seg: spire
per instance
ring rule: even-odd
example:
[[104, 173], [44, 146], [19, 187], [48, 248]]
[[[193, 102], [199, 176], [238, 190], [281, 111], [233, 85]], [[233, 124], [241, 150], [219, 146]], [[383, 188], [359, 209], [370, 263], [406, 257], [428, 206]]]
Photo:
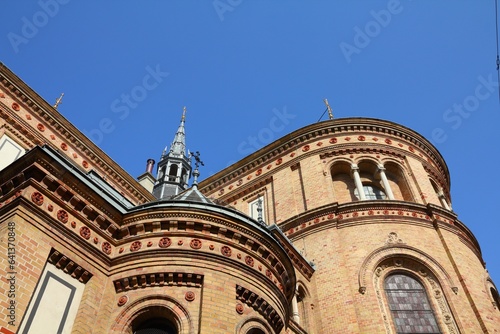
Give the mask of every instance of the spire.
[[183, 108], [183, 113], [182, 115], [180, 124], [173, 141], [170, 149], [169, 156], [172, 156], [181, 158], [186, 156], [185, 133], [184, 124], [185, 126], [186, 107]]
[[179, 194], [187, 188], [192, 169], [191, 164], [191, 156], [186, 156], [185, 132], [184, 125], [185, 127], [186, 107], [184, 107], [180, 123], [169, 151], [168, 152], [166, 147], [161, 156], [161, 158], [157, 166], [157, 174], [156, 181], [153, 188], [153, 194], [159, 199], [168, 199]]

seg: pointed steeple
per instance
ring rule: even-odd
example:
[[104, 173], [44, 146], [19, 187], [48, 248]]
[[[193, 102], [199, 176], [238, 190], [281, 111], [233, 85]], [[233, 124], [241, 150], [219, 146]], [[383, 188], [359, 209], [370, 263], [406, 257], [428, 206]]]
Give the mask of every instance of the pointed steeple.
[[167, 154], [167, 147], [163, 152], [160, 160], [158, 164], [158, 169], [156, 181], [153, 190], [153, 194], [159, 199], [169, 199], [188, 188], [188, 182], [192, 170], [190, 157], [186, 155], [185, 132], [186, 107], [184, 106], [180, 124], [176, 133], [170, 149]]
[[173, 141], [168, 155], [178, 157], [182, 157], [186, 156], [185, 133], [185, 128], [184, 130], [185, 123], [186, 111], [186, 107], [183, 108], [183, 113], [182, 115], [180, 124]]

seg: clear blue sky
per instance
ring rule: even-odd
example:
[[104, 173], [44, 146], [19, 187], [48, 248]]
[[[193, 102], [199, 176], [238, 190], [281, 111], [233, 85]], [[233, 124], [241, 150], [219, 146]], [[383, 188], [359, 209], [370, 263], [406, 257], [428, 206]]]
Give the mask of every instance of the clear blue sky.
[[[205, 164], [201, 171], [204, 178], [287, 133], [317, 121], [325, 109], [323, 99], [328, 97], [336, 117], [363, 116], [390, 120], [412, 128], [433, 142], [447, 161], [451, 173], [453, 206], [460, 219], [469, 226], [479, 241], [492, 278], [500, 286], [500, 222], [495, 208], [499, 207], [498, 146], [500, 112], [496, 75], [495, 8], [493, 0], [295, 1], [231, 0], [188, 1], [92, 1], [44, 0], [38, 1], [10, 1], [3, 11], [0, 35], [0, 59], [51, 104], [63, 91], [65, 95], [59, 111], [86, 133], [133, 176], [142, 174], [148, 157], [158, 160], [164, 147], [171, 143], [184, 106], [188, 109], [186, 127], [188, 149], [200, 151]], [[270, 127], [277, 114], [282, 115], [282, 126]]]

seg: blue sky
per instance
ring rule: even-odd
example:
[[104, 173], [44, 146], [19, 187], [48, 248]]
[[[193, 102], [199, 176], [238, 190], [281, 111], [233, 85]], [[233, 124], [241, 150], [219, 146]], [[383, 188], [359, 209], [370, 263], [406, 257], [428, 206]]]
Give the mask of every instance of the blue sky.
[[471, 229], [479, 241], [491, 276], [500, 285], [500, 223], [495, 211], [499, 200], [500, 179], [496, 174], [500, 114], [496, 66], [495, 9], [494, 0], [293, 1], [234, 0], [180, 1], [94, 1], [42, 0], [10, 2], [0, 24], [0, 60], [51, 104], [64, 91], [64, 99], [58, 110], [97, 143], [112, 158], [134, 176], [143, 174], [148, 157], [158, 160], [165, 146], [170, 145], [179, 122], [183, 106], [187, 107], [187, 147], [193, 151], [200, 151], [204, 163], [201, 178], [205, 178], [289, 132], [318, 121], [325, 109], [323, 98], [329, 99], [335, 117], [370, 117], [390, 120], [412, 128], [432, 141], [445, 158], [451, 173], [453, 206], [460, 219]]

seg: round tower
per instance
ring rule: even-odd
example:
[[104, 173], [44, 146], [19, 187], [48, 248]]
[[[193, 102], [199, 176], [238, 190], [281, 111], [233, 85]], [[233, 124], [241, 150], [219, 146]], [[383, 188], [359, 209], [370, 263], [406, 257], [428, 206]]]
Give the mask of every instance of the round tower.
[[485, 269], [479, 245], [473, 234], [452, 210], [449, 171], [444, 159], [431, 143], [413, 130], [395, 123], [377, 119], [348, 118], [325, 121], [302, 128], [278, 140], [203, 182], [200, 187], [206, 196], [214, 196], [249, 214], [254, 199], [263, 199], [265, 222], [277, 224], [305, 258], [314, 263], [315, 271], [310, 280], [299, 277], [294, 302], [290, 305], [296, 323], [306, 331], [325, 333], [341, 332], [366, 333], [442, 332], [447, 333], [493, 332], [500, 322], [497, 290]]

